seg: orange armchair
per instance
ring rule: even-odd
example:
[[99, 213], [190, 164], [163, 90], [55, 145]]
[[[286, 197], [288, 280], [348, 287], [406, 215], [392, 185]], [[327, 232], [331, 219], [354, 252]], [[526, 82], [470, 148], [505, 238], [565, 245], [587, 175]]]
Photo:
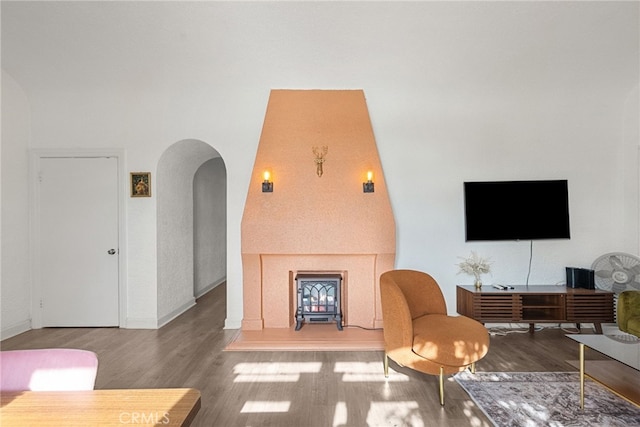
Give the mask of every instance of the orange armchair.
[[385, 345], [384, 374], [388, 377], [388, 359], [390, 358], [398, 364], [427, 374], [439, 376], [440, 405], [444, 405], [444, 375], [454, 374], [469, 367], [475, 372], [475, 363], [487, 354], [489, 347], [489, 335], [487, 330], [481, 323], [464, 316], [448, 316], [444, 297], [437, 282], [427, 273], [411, 270], [392, 270], [382, 274], [380, 278], [381, 301], [383, 320], [383, 332]]

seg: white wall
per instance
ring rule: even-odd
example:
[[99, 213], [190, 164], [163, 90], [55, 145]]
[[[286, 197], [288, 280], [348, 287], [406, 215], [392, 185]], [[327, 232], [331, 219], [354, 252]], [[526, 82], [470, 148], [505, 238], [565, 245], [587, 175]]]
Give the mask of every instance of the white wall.
[[214, 158], [202, 164], [195, 175], [193, 184], [194, 202], [194, 285], [196, 298], [225, 281], [226, 277], [226, 233], [226, 188], [227, 184], [224, 163], [221, 158]]
[[1, 330], [0, 337], [17, 334], [31, 328], [31, 278], [28, 261], [29, 250], [28, 211], [28, 148], [30, 137], [30, 111], [28, 101], [23, 91], [11, 76], [2, 71], [2, 111], [1, 182], [2, 186], [1, 223], [1, 261], [0, 322]]
[[623, 233], [626, 245], [633, 254], [640, 254], [640, 197], [633, 197], [640, 192], [640, 126], [639, 122], [640, 112], [640, 86], [638, 85], [630, 92], [625, 102], [622, 126], [623, 141], [620, 153], [620, 163], [622, 167], [622, 191], [624, 195], [624, 204], [620, 221], [622, 221]]
[[[30, 147], [125, 147], [128, 171], [155, 171], [161, 154], [175, 142], [190, 138], [206, 142], [218, 151], [227, 168], [227, 242], [228, 327], [238, 327], [242, 318], [240, 221], [270, 88], [362, 88], [365, 92], [396, 219], [397, 233], [397, 267], [427, 270], [442, 283], [450, 310], [455, 307], [455, 283], [471, 283], [471, 278], [456, 275], [458, 258], [473, 250], [494, 260], [494, 273], [486, 282], [524, 283], [528, 258], [529, 242], [464, 243], [461, 188], [463, 180], [558, 178], [569, 179], [572, 240], [535, 242], [531, 283], [554, 283], [563, 279], [564, 265], [587, 266], [600, 254], [610, 251], [638, 252], [638, 45], [638, 2], [257, 2], [65, 2], [2, 2], [2, 65], [25, 91], [31, 106]], [[158, 282], [156, 197], [144, 200], [127, 200], [128, 281], [128, 316], [130, 322], [163, 316], [156, 311]], [[16, 292], [21, 272], [3, 273], [2, 294]], [[8, 195], [3, 194], [3, 227], [26, 229], [26, 219], [4, 217]], [[22, 307], [7, 321], [14, 325], [28, 320]], [[20, 170], [9, 174], [20, 193]], [[6, 176], [3, 138], [3, 183]], [[17, 261], [20, 272], [27, 261]]]

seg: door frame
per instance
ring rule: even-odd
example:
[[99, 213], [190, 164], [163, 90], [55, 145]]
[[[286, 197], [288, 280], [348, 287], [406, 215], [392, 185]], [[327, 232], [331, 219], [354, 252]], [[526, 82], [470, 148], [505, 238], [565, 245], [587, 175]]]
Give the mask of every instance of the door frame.
[[39, 200], [40, 196], [38, 183], [39, 179], [38, 173], [41, 159], [48, 158], [79, 158], [112, 157], [117, 158], [118, 200], [118, 278], [118, 311], [119, 327], [126, 328], [127, 299], [126, 230], [126, 200], [128, 180], [125, 179], [125, 149], [114, 148], [94, 149], [60, 148], [62, 149], [29, 149], [29, 167], [30, 237], [29, 245], [30, 249], [31, 291], [31, 327], [35, 330], [43, 327], [42, 313], [40, 303], [43, 293], [42, 279], [39, 269], [41, 232], [38, 219], [41, 212]]

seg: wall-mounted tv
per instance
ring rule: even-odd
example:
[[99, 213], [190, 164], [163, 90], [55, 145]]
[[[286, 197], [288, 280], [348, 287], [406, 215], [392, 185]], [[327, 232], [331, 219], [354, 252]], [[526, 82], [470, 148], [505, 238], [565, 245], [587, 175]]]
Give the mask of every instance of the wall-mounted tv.
[[534, 181], [502, 181], [480, 182], [464, 182], [465, 223], [466, 241], [525, 240], [550, 239], [570, 239], [568, 191], [568, 180], [536, 180]]

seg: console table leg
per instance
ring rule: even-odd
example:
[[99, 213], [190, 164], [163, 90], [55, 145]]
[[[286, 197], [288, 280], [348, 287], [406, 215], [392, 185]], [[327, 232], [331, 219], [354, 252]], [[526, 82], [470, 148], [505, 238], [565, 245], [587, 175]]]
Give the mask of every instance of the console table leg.
[[439, 390], [440, 402], [441, 406], [444, 406], [444, 375], [443, 368], [441, 365], [440, 369], [439, 378]]
[[603, 333], [601, 323], [594, 323], [594, 328], [597, 334], [601, 334]]
[[579, 343], [579, 357], [580, 379], [580, 405], [581, 409], [584, 409], [584, 387], [585, 365], [585, 361], [584, 356], [585, 350], [585, 346], [583, 343]]
[[385, 351], [384, 358], [384, 372], [385, 378], [388, 378], [389, 374], [388, 372], [389, 370], [389, 359], [387, 354]]
[[535, 329], [535, 325], [534, 323], [530, 323], [529, 326], [529, 332], [530, 334], [534, 334]]

